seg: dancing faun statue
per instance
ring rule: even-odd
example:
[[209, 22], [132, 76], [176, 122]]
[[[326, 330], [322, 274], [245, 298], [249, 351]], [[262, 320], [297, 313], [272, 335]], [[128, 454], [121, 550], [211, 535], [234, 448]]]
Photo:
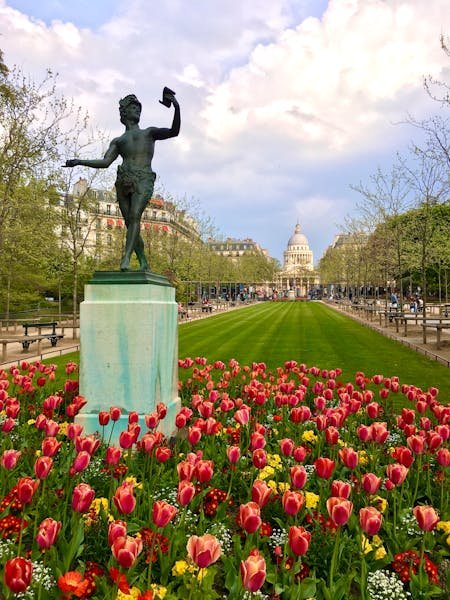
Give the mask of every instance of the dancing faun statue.
[[82, 159], [76, 158], [67, 160], [64, 166], [68, 167], [81, 166], [96, 168], [106, 168], [121, 155], [123, 163], [118, 166], [116, 183], [115, 183], [117, 198], [127, 229], [125, 251], [120, 264], [121, 271], [130, 271], [130, 262], [133, 250], [138, 258], [140, 271], [148, 271], [149, 267], [145, 254], [144, 243], [140, 233], [142, 214], [152, 196], [156, 174], [153, 172], [151, 162], [154, 154], [155, 142], [177, 136], [180, 130], [180, 108], [173, 91], [164, 87], [162, 103], [167, 107], [174, 106], [174, 113], [172, 126], [168, 128], [149, 127], [144, 129], [140, 128], [139, 124], [142, 105], [134, 94], [128, 95], [119, 101], [120, 122], [125, 126], [125, 132], [120, 136], [112, 140], [103, 158], [99, 159]]

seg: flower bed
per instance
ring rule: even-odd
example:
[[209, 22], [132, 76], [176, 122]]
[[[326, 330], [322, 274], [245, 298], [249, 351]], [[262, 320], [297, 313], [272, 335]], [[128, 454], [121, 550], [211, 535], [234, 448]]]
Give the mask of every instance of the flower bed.
[[[72, 362], [65, 366], [68, 378], [63, 391], [50, 394], [55, 367], [35, 363], [0, 371], [0, 534], [1, 598], [39, 599], [78, 598], [133, 600], [200, 598], [361, 599], [449, 598], [450, 554], [449, 467], [450, 409], [434, 388], [424, 391], [393, 378], [357, 374], [354, 382], [343, 383], [338, 369], [327, 371], [289, 361], [272, 373], [261, 363], [249, 366], [187, 358], [178, 364], [187, 373], [179, 387], [183, 406], [176, 418], [177, 434], [169, 441], [156, 431], [166, 412], [163, 404], [146, 417], [147, 430], [141, 430], [135, 413], [130, 412], [128, 430], [120, 434], [120, 446], [112, 446], [104, 436], [85, 435], [74, 419], [86, 401], [78, 395], [77, 368]], [[119, 407], [99, 414], [99, 431], [121, 416]], [[395, 415], [393, 399], [402, 394], [408, 406]]]

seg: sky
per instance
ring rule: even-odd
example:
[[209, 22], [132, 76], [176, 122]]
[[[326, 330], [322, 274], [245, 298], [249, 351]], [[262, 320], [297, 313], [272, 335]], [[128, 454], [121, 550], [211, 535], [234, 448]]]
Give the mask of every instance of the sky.
[[131, 92], [137, 95], [142, 104], [141, 126], [170, 127], [174, 110], [159, 103], [164, 85], [175, 91], [181, 108], [181, 132], [177, 138], [157, 142], [152, 164], [161, 186], [174, 198], [186, 198], [202, 208], [222, 237], [252, 238], [280, 262], [297, 221], [310, 243], [315, 263], [340, 231], [346, 216], [353, 214], [362, 197], [351, 187], [368, 181], [378, 168], [389, 171], [397, 153], [406, 154], [418, 131], [405, 123], [408, 114], [419, 121], [443, 110], [424, 92], [424, 76], [450, 82], [450, 61], [440, 47], [440, 35], [450, 36], [450, 0], [158, 0], [0, 0], [0, 48], [9, 67], [15, 65], [36, 81], [42, 81], [47, 68], [58, 73], [58, 90], [89, 112], [91, 123], [112, 138], [124, 131], [118, 117], [118, 100]]

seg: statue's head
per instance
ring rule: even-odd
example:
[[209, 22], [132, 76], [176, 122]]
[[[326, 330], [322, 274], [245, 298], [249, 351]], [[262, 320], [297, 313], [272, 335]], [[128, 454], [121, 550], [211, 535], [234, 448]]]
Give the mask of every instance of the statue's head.
[[119, 100], [119, 107], [120, 119], [123, 124], [125, 119], [128, 108], [133, 105], [137, 106], [139, 110], [139, 116], [142, 109], [142, 106], [140, 102], [134, 94], [130, 94]]

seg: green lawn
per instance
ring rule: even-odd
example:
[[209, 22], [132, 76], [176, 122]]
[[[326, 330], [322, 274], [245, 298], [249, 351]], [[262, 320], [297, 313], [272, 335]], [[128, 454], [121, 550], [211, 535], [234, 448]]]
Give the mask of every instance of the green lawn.
[[[414, 384], [424, 389], [434, 385], [440, 389], [440, 399], [444, 402], [450, 399], [450, 373], [449, 369], [370, 329], [318, 302], [295, 302], [277, 303], [267, 302], [181, 325], [179, 329], [179, 358], [205, 356], [209, 361], [220, 360], [227, 362], [231, 357], [243, 364], [254, 362], [264, 362], [272, 369], [283, 364], [286, 360], [291, 360], [328, 369], [339, 367], [343, 370], [341, 380], [353, 380], [356, 371], [362, 371], [368, 376], [380, 373], [387, 377], [397, 375], [402, 383]], [[59, 364], [64, 364], [70, 360], [78, 360], [78, 355], [66, 355], [57, 360]]]

